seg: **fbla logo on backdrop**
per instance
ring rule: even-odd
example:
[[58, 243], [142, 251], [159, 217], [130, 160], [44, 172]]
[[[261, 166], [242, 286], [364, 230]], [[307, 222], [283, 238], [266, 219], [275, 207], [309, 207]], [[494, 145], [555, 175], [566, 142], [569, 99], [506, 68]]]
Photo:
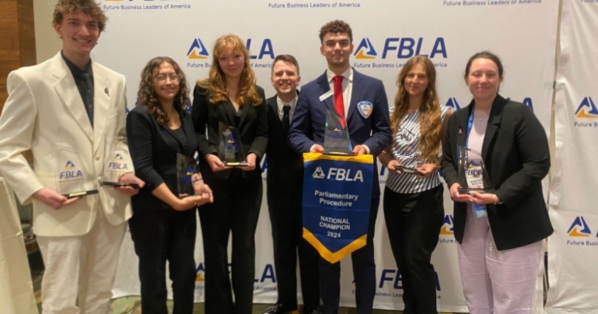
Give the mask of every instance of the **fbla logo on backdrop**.
[[583, 216], [578, 216], [571, 225], [567, 232], [569, 236], [576, 237], [588, 237], [591, 235], [591, 231], [585, 220]]
[[[448, 67], [445, 61], [448, 57], [446, 43], [443, 37], [438, 37], [433, 40], [422, 37], [417, 38], [405, 37], [401, 38], [397, 37], [390, 37], [385, 39], [383, 45], [376, 46], [383, 49], [376, 49], [373, 43], [368, 37], [364, 37], [359, 43], [355, 50], [354, 55], [357, 60], [353, 66], [357, 68], [401, 68], [406, 60], [416, 55], [425, 55], [432, 59], [444, 59], [433, 63], [437, 67]], [[391, 59], [398, 59], [400, 62], [387, 62]], [[377, 59], [381, 59], [383, 62], [373, 62]], [[380, 56], [377, 51], [381, 51]], [[369, 63], [363, 63], [370, 61]]]
[[[381, 273], [380, 278], [378, 285], [378, 289], [389, 289], [388, 284], [391, 284], [391, 292], [381, 291], [376, 291], [376, 297], [381, 297], [402, 298], [402, 293], [393, 291], [396, 290], [402, 290], [402, 276], [400, 272], [396, 269], [383, 269]], [[437, 272], [435, 272], [435, 286], [437, 291], [441, 291], [441, 287], [439, 277]], [[438, 294], [437, 298], [439, 299], [442, 297]], [[354, 289], [352, 293], [355, 293]]]
[[[273, 264], [269, 263], [265, 265], [263, 270], [260, 275], [258, 274], [259, 277], [254, 279], [254, 290], [262, 290], [266, 291], [271, 290], [276, 290], [276, 280], [274, 268]], [[205, 265], [201, 261], [196, 268], [196, 283], [201, 283], [197, 288], [202, 289], [205, 281]], [[232, 264], [228, 263], [228, 271], [230, 274]]]
[[584, 217], [582, 216], [577, 216], [572, 223], [570, 227], [567, 232], [570, 238], [566, 242], [567, 245], [572, 246], [598, 246], [598, 240], [583, 240], [583, 238], [588, 238], [592, 236], [592, 232]]
[[440, 243], [453, 244], [456, 242], [454, 238], [454, 219], [452, 215], [445, 215], [444, 219], [443, 220], [443, 224], [440, 231], [440, 236], [438, 242]]
[[[249, 58], [253, 61], [249, 64], [255, 68], [271, 68], [275, 55], [272, 40], [268, 38], [256, 42], [251, 38], [246, 39], [246, 48], [250, 53]], [[202, 38], [194, 38], [187, 50], [186, 56], [188, 57], [187, 68], [207, 68], [211, 67], [211, 63], [207, 60], [210, 54], [208, 50], [201, 39]], [[251, 53], [252, 42], [254, 47], [260, 48], [256, 54]], [[196, 62], [198, 61], [204, 61], [202, 62]]]
[[579, 105], [575, 113], [576, 120], [573, 125], [574, 127], [587, 128], [598, 128], [598, 121], [594, 120], [590, 120], [598, 118], [598, 110], [592, 98], [588, 96], [585, 96]]
[[190, 59], [206, 59], [209, 55], [209, 53], [200, 38], [195, 38], [192, 43], [187, 53], [187, 57]]

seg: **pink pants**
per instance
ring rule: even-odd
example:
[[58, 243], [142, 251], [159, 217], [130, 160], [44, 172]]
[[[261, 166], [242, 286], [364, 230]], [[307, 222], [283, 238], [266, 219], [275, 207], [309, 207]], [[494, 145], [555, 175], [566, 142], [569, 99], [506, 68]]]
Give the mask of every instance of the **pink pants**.
[[544, 253], [544, 240], [524, 246], [512, 249], [500, 251], [496, 248], [487, 217], [481, 218], [475, 218], [472, 206], [468, 206], [463, 242], [458, 247], [458, 256], [464, 295], [471, 314], [511, 314], [540, 313], [542, 309], [542, 278], [544, 266], [542, 260]]

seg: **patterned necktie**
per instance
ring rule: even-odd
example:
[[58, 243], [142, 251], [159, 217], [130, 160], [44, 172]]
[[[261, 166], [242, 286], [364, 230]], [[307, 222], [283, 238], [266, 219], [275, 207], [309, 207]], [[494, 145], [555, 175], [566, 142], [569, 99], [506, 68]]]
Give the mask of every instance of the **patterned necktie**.
[[341, 127], [345, 128], [345, 118], [344, 107], [343, 92], [342, 86], [343, 76], [338, 76], [338, 75], [334, 77], [334, 103], [336, 112], [341, 118]]
[[286, 103], [283, 107], [283, 110], [282, 127], [285, 134], [286, 135], [287, 135], [289, 130], [290, 124], [290, 120], [289, 115], [291, 107], [287, 104]]
[[84, 105], [92, 126], [93, 128], [94, 114], [94, 109], [93, 84], [91, 77], [88, 73], [83, 73], [82, 75], [84, 79], [86, 93], [85, 94], [85, 101]]

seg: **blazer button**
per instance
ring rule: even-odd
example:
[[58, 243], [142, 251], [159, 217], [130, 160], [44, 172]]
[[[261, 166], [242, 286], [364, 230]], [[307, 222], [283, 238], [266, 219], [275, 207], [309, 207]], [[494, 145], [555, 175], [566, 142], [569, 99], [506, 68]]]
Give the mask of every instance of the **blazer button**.
[[95, 160], [99, 161], [100, 160], [100, 156], [98, 155], [96, 155], [95, 158]]

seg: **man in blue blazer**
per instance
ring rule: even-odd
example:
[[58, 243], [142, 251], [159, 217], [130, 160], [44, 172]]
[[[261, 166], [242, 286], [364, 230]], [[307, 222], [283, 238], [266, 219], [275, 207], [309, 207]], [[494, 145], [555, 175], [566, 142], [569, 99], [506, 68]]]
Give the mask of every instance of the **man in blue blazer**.
[[[294, 115], [289, 136], [289, 141], [292, 149], [299, 153], [306, 152], [323, 152], [326, 116], [327, 109], [345, 117], [354, 155], [371, 154], [375, 157], [391, 143], [391, 136], [387, 98], [382, 82], [377, 79], [363, 75], [351, 68], [349, 59], [354, 49], [352, 42], [352, 30], [348, 24], [338, 19], [325, 25], [320, 29], [321, 54], [326, 57], [328, 68], [323, 75], [303, 86]], [[368, 314], [372, 312], [376, 283], [373, 241], [375, 222], [379, 205], [380, 191], [376, 165], [375, 166], [367, 241], [366, 246], [352, 253], [353, 271], [356, 289], [355, 294], [358, 314]], [[320, 288], [324, 314], [337, 314], [340, 294], [340, 263], [331, 264], [324, 259], [320, 259]]]

